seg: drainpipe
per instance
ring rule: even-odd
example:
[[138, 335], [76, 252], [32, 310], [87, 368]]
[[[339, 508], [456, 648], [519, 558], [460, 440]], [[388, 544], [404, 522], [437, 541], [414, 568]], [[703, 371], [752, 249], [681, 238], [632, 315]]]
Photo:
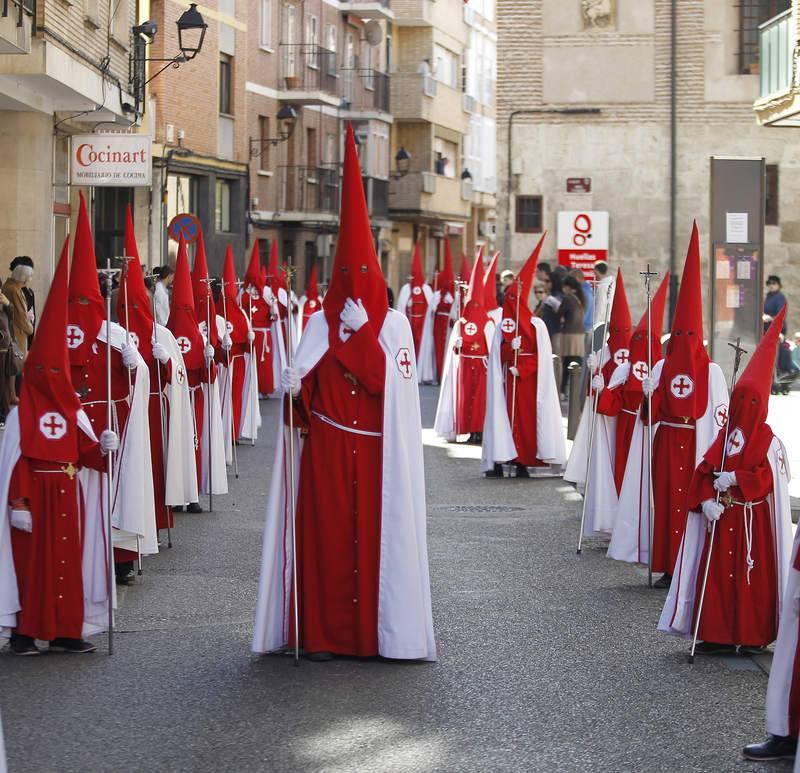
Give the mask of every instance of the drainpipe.
[[670, 60], [670, 203], [670, 232], [669, 255], [670, 284], [669, 297], [669, 321], [670, 327], [674, 316], [679, 282], [676, 269], [677, 193], [677, 0], [671, 0]]
[[536, 108], [515, 110], [510, 112], [507, 123], [507, 154], [506, 205], [503, 256], [504, 265], [508, 265], [511, 258], [512, 245], [511, 238], [511, 200], [513, 184], [512, 163], [513, 152], [512, 141], [512, 131], [515, 118], [521, 115], [596, 115], [601, 113], [600, 108], [577, 108]]

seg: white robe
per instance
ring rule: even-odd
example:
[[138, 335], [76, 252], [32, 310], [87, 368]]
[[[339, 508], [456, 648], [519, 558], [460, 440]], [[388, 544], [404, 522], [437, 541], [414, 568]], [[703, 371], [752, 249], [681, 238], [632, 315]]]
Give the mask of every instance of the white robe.
[[[95, 470], [83, 467], [78, 476], [84, 519], [82, 566], [84, 601], [84, 619], [82, 635], [88, 636], [107, 630], [109, 579], [107, 544], [107, 519], [105, 515], [105, 501], [102, 497], [105, 475]], [[16, 615], [20, 608], [17, 581], [11, 544], [10, 508], [6, 505], [0, 519], [0, 636], [8, 636], [17, 623]], [[21, 455], [19, 416], [18, 410], [14, 407], [6, 419], [6, 428], [0, 440], [0, 502], [8, 503], [8, 492], [12, 473]], [[77, 416], [79, 429], [91, 439], [96, 440], [90, 421], [82, 409]], [[115, 604], [115, 586], [111, 584], [112, 604]]]
[[[389, 311], [378, 340], [386, 356], [382, 458], [382, 499], [378, 604], [378, 635], [379, 653], [386, 658], [436, 660], [436, 650], [433, 631], [427, 551], [425, 491], [419, 398], [413, 356], [410, 372], [407, 376], [399, 365], [401, 353], [413, 354], [413, 340], [409, 324], [404, 315]], [[292, 518], [286, 494], [288, 429], [282, 421], [279, 426], [275, 458], [267, 506], [258, 597], [252, 651], [259, 653], [276, 651], [287, 644], [291, 625], [289, 612], [292, 582]], [[319, 312], [311, 317], [296, 356], [295, 366], [303, 377], [314, 368], [328, 349], [328, 327], [324, 314]], [[294, 450], [294, 468], [299, 480], [301, 441], [300, 433], [295, 429]]]
[[[692, 636], [697, 580], [704, 570], [702, 558], [707, 530], [707, 520], [701, 512], [690, 512], [673, 573], [673, 580], [661, 616], [658, 627], [660, 631], [686, 637]], [[774, 437], [767, 454], [773, 477], [773, 492], [766, 497], [772, 522], [772, 533], [775, 540], [777, 564], [778, 608], [780, 612], [790, 563], [792, 532], [791, 510], [788, 490], [789, 476], [786, 450], [778, 438]], [[713, 546], [710, 560], [714, 560]], [[784, 461], [782, 466], [779, 461], [780, 456]], [[719, 524], [724, 523], [724, 513]]]
[[436, 360], [436, 351], [434, 335], [434, 328], [436, 316], [436, 310], [441, 301], [441, 293], [437, 291], [430, 295], [428, 302], [422, 334], [419, 353], [417, 360], [417, 377], [419, 383], [431, 383], [438, 380], [441, 375], [437, 373]]
[[[615, 526], [608, 552], [608, 556], [616, 560], [645, 564], [649, 563], [650, 519], [650, 505], [649, 482], [647, 466], [648, 440], [647, 424], [637, 416], [632, 437], [620, 495]], [[712, 362], [709, 366], [708, 406], [705, 413], [695, 424], [696, 439], [695, 466], [699, 463], [714, 441], [720, 428], [715, 418], [717, 408], [728, 405], [728, 392], [723, 373], [717, 364]], [[665, 362], [661, 360], [653, 366], [653, 378], [658, 382]], [[655, 441], [659, 424], [653, 423], [653, 437]]]
[[[284, 327], [278, 317], [270, 323], [272, 349], [269, 355], [271, 359], [274, 389], [271, 397], [282, 397], [280, 385], [281, 381], [281, 374], [288, 364], [287, 352], [283, 332]], [[278, 307], [271, 289], [267, 287], [264, 291], [264, 298], [270, 307], [274, 315], [278, 315]]]
[[[221, 378], [218, 370], [216, 380], [209, 385], [207, 375], [208, 371], [205, 367], [204, 378], [200, 387], [203, 397], [203, 418], [201, 435], [198, 439], [201, 453], [201, 474], [198, 482], [200, 494], [224, 495], [228, 493], [225, 438], [222, 409], [219, 390]], [[203, 335], [204, 347], [207, 346], [207, 339], [203, 331], [205, 325], [201, 325], [201, 335]]]
[[[436, 434], [449, 442], [455, 442], [457, 438], [456, 431], [456, 408], [458, 401], [459, 375], [461, 355], [454, 352], [454, 342], [461, 337], [461, 319], [455, 323], [448, 340], [445, 355], [434, 427]], [[495, 329], [495, 323], [488, 319], [484, 328], [484, 332], [487, 348], [490, 352]]]
[[[537, 421], [537, 455], [540, 460], [551, 465], [560, 472], [566, 460], [566, 447], [560, 405], [552, 364], [552, 349], [547, 329], [541, 319], [533, 316], [532, 321], [536, 334], [539, 367], [537, 379], [536, 399]], [[489, 359], [486, 414], [484, 423], [481, 468], [483, 472], [491, 470], [495, 463], [503, 463], [514, 459], [518, 456], [513, 437], [506, 399], [505, 376], [501, 358], [502, 329], [497, 327], [494, 333]]]

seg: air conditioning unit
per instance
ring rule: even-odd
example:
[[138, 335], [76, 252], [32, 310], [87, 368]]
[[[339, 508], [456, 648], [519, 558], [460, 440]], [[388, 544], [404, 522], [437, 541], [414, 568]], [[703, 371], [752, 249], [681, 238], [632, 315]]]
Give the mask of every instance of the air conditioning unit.
[[465, 93], [462, 95], [463, 99], [463, 108], [464, 112], [471, 114], [475, 112], [476, 104], [475, 98], [468, 94]]
[[174, 144], [175, 140], [175, 128], [174, 124], [167, 123], [165, 130], [165, 140], [167, 144]]
[[422, 188], [423, 192], [428, 194], [432, 194], [436, 192], [436, 177], [433, 173], [427, 172], [422, 172]]

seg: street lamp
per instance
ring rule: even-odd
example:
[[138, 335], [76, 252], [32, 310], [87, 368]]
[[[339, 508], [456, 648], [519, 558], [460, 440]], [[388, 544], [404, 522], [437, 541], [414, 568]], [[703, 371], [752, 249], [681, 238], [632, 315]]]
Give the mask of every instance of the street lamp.
[[411, 156], [404, 146], [401, 146], [398, 151], [395, 157], [396, 171], [392, 172], [391, 176], [395, 179], [401, 178], [407, 175], [410, 168]]
[[468, 168], [464, 168], [464, 169], [461, 174], [461, 178], [463, 182], [467, 180], [471, 181], [473, 179], [471, 173]]
[[185, 62], [194, 59], [201, 49], [208, 26], [197, 9], [197, 3], [191, 3], [189, 8], [181, 16], [176, 23], [178, 31], [179, 46]]
[[284, 104], [278, 112], [276, 117], [278, 122], [279, 128], [278, 136], [271, 138], [250, 139], [250, 158], [260, 156], [268, 146], [275, 146], [282, 142], [286, 141], [292, 136], [297, 120], [297, 114], [293, 107], [288, 104]]

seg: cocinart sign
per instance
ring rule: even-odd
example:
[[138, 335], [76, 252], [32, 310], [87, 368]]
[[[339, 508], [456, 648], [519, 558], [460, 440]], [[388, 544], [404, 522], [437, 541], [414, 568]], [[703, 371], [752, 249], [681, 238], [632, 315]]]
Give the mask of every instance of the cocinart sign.
[[115, 186], [119, 187], [150, 186], [152, 177], [151, 146], [151, 139], [145, 135], [123, 134], [90, 134], [72, 136], [71, 167], [71, 184], [82, 186]]

